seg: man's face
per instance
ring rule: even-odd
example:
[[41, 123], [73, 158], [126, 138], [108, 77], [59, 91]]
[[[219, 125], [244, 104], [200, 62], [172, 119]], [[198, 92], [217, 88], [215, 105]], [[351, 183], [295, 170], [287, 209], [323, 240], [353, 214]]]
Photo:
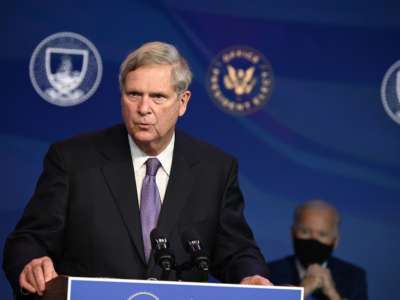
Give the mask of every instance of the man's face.
[[150, 65], [141, 67], [133, 71], [129, 72], [125, 80], [124, 90], [122, 96], [122, 113], [126, 128], [137, 145], [145, 152], [150, 155], [156, 155], [166, 148], [173, 134], [178, 117], [182, 116], [185, 112], [190, 96], [190, 91], [185, 91], [179, 98], [173, 87], [171, 77], [171, 71], [172, 67], [168, 65]]
[[331, 211], [326, 209], [309, 208], [304, 210], [301, 214], [297, 225], [293, 226], [292, 233], [295, 238], [302, 239], [313, 239], [317, 240], [323, 244], [328, 245], [332, 245], [336, 246], [338, 233], [336, 227], [334, 215]]

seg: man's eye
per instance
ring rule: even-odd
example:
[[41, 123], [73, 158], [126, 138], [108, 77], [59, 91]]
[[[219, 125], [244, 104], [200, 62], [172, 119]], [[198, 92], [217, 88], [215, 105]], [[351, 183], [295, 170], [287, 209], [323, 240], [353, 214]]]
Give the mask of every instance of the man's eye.
[[167, 99], [164, 95], [160, 94], [156, 94], [152, 96], [152, 99], [156, 102], [158, 103], [163, 102]]
[[329, 237], [329, 233], [325, 232], [320, 232], [319, 234], [320, 238], [324, 238]]
[[308, 235], [309, 234], [309, 230], [305, 229], [299, 229], [299, 233], [303, 235]]
[[140, 96], [140, 93], [137, 91], [127, 91], [126, 94], [127, 97], [132, 98], [136, 98]]

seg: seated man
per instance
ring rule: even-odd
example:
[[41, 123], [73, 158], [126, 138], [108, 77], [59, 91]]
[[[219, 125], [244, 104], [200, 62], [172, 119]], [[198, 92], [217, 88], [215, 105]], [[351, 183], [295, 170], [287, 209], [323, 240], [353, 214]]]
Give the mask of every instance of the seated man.
[[294, 223], [292, 227], [292, 236], [295, 255], [289, 256], [276, 261], [272, 261], [269, 265], [271, 274], [270, 278], [274, 284], [281, 285], [295, 285], [304, 287], [304, 299], [323, 299], [336, 300], [340, 299], [357, 300], [363, 300], [367, 299], [367, 293], [366, 274], [364, 270], [347, 262], [331, 256], [332, 250], [337, 247], [339, 236], [339, 229], [340, 217], [336, 209], [325, 201], [317, 200], [312, 200], [305, 203], [296, 208], [294, 216]]

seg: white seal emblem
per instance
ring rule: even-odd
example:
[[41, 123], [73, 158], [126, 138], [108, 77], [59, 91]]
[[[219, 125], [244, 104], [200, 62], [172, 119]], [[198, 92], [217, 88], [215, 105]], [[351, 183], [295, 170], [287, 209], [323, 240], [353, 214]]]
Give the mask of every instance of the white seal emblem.
[[33, 86], [37, 93], [44, 99], [50, 103], [60, 106], [71, 106], [79, 104], [90, 98], [96, 90], [101, 80], [102, 74], [102, 63], [100, 55], [94, 45], [87, 39], [79, 34], [68, 32], [61, 32], [49, 36], [40, 42], [33, 52], [30, 62], [29, 69], [30, 78]]
[[261, 109], [268, 100], [271, 94], [273, 82], [273, 78], [272, 69], [267, 59], [258, 51], [249, 47], [237, 46], [223, 50], [215, 57], [209, 68], [207, 78], [207, 88], [210, 96], [214, 101], [218, 107], [227, 112], [236, 115], [247, 115]]
[[130, 296], [127, 300], [159, 300], [159, 298], [153, 294], [149, 292], [139, 292]]
[[388, 115], [396, 122], [400, 125], [400, 61], [397, 61], [390, 67], [386, 73], [382, 82], [381, 89], [381, 97], [384, 108]]

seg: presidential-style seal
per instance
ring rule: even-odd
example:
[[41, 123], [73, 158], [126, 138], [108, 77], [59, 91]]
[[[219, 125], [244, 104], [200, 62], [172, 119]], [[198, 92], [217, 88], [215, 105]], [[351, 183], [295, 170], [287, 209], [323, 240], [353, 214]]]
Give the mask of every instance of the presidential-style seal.
[[209, 94], [218, 107], [224, 111], [236, 115], [247, 115], [260, 110], [268, 100], [271, 94], [273, 83], [273, 75], [271, 65], [262, 53], [249, 47], [239, 46], [235, 46], [224, 50], [216, 56], [209, 67], [206, 83]]
[[30, 62], [29, 69], [29, 73], [32, 84], [37, 93], [44, 99], [50, 103], [60, 106], [71, 106], [79, 104], [90, 98], [96, 90], [101, 80], [102, 74], [102, 63], [101, 58], [95, 46], [86, 38], [78, 34], [70, 32], [61, 32], [49, 36], [40, 42], [33, 52]]
[[382, 82], [381, 89], [381, 99], [385, 110], [390, 117], [396, 122], [400, 125], [400, 60], [392, 65], [385, 74]]
[[153, 294], [149, 292], [139, 292], [130, 296], [127, 300], [159, 300], [159, 298]]

